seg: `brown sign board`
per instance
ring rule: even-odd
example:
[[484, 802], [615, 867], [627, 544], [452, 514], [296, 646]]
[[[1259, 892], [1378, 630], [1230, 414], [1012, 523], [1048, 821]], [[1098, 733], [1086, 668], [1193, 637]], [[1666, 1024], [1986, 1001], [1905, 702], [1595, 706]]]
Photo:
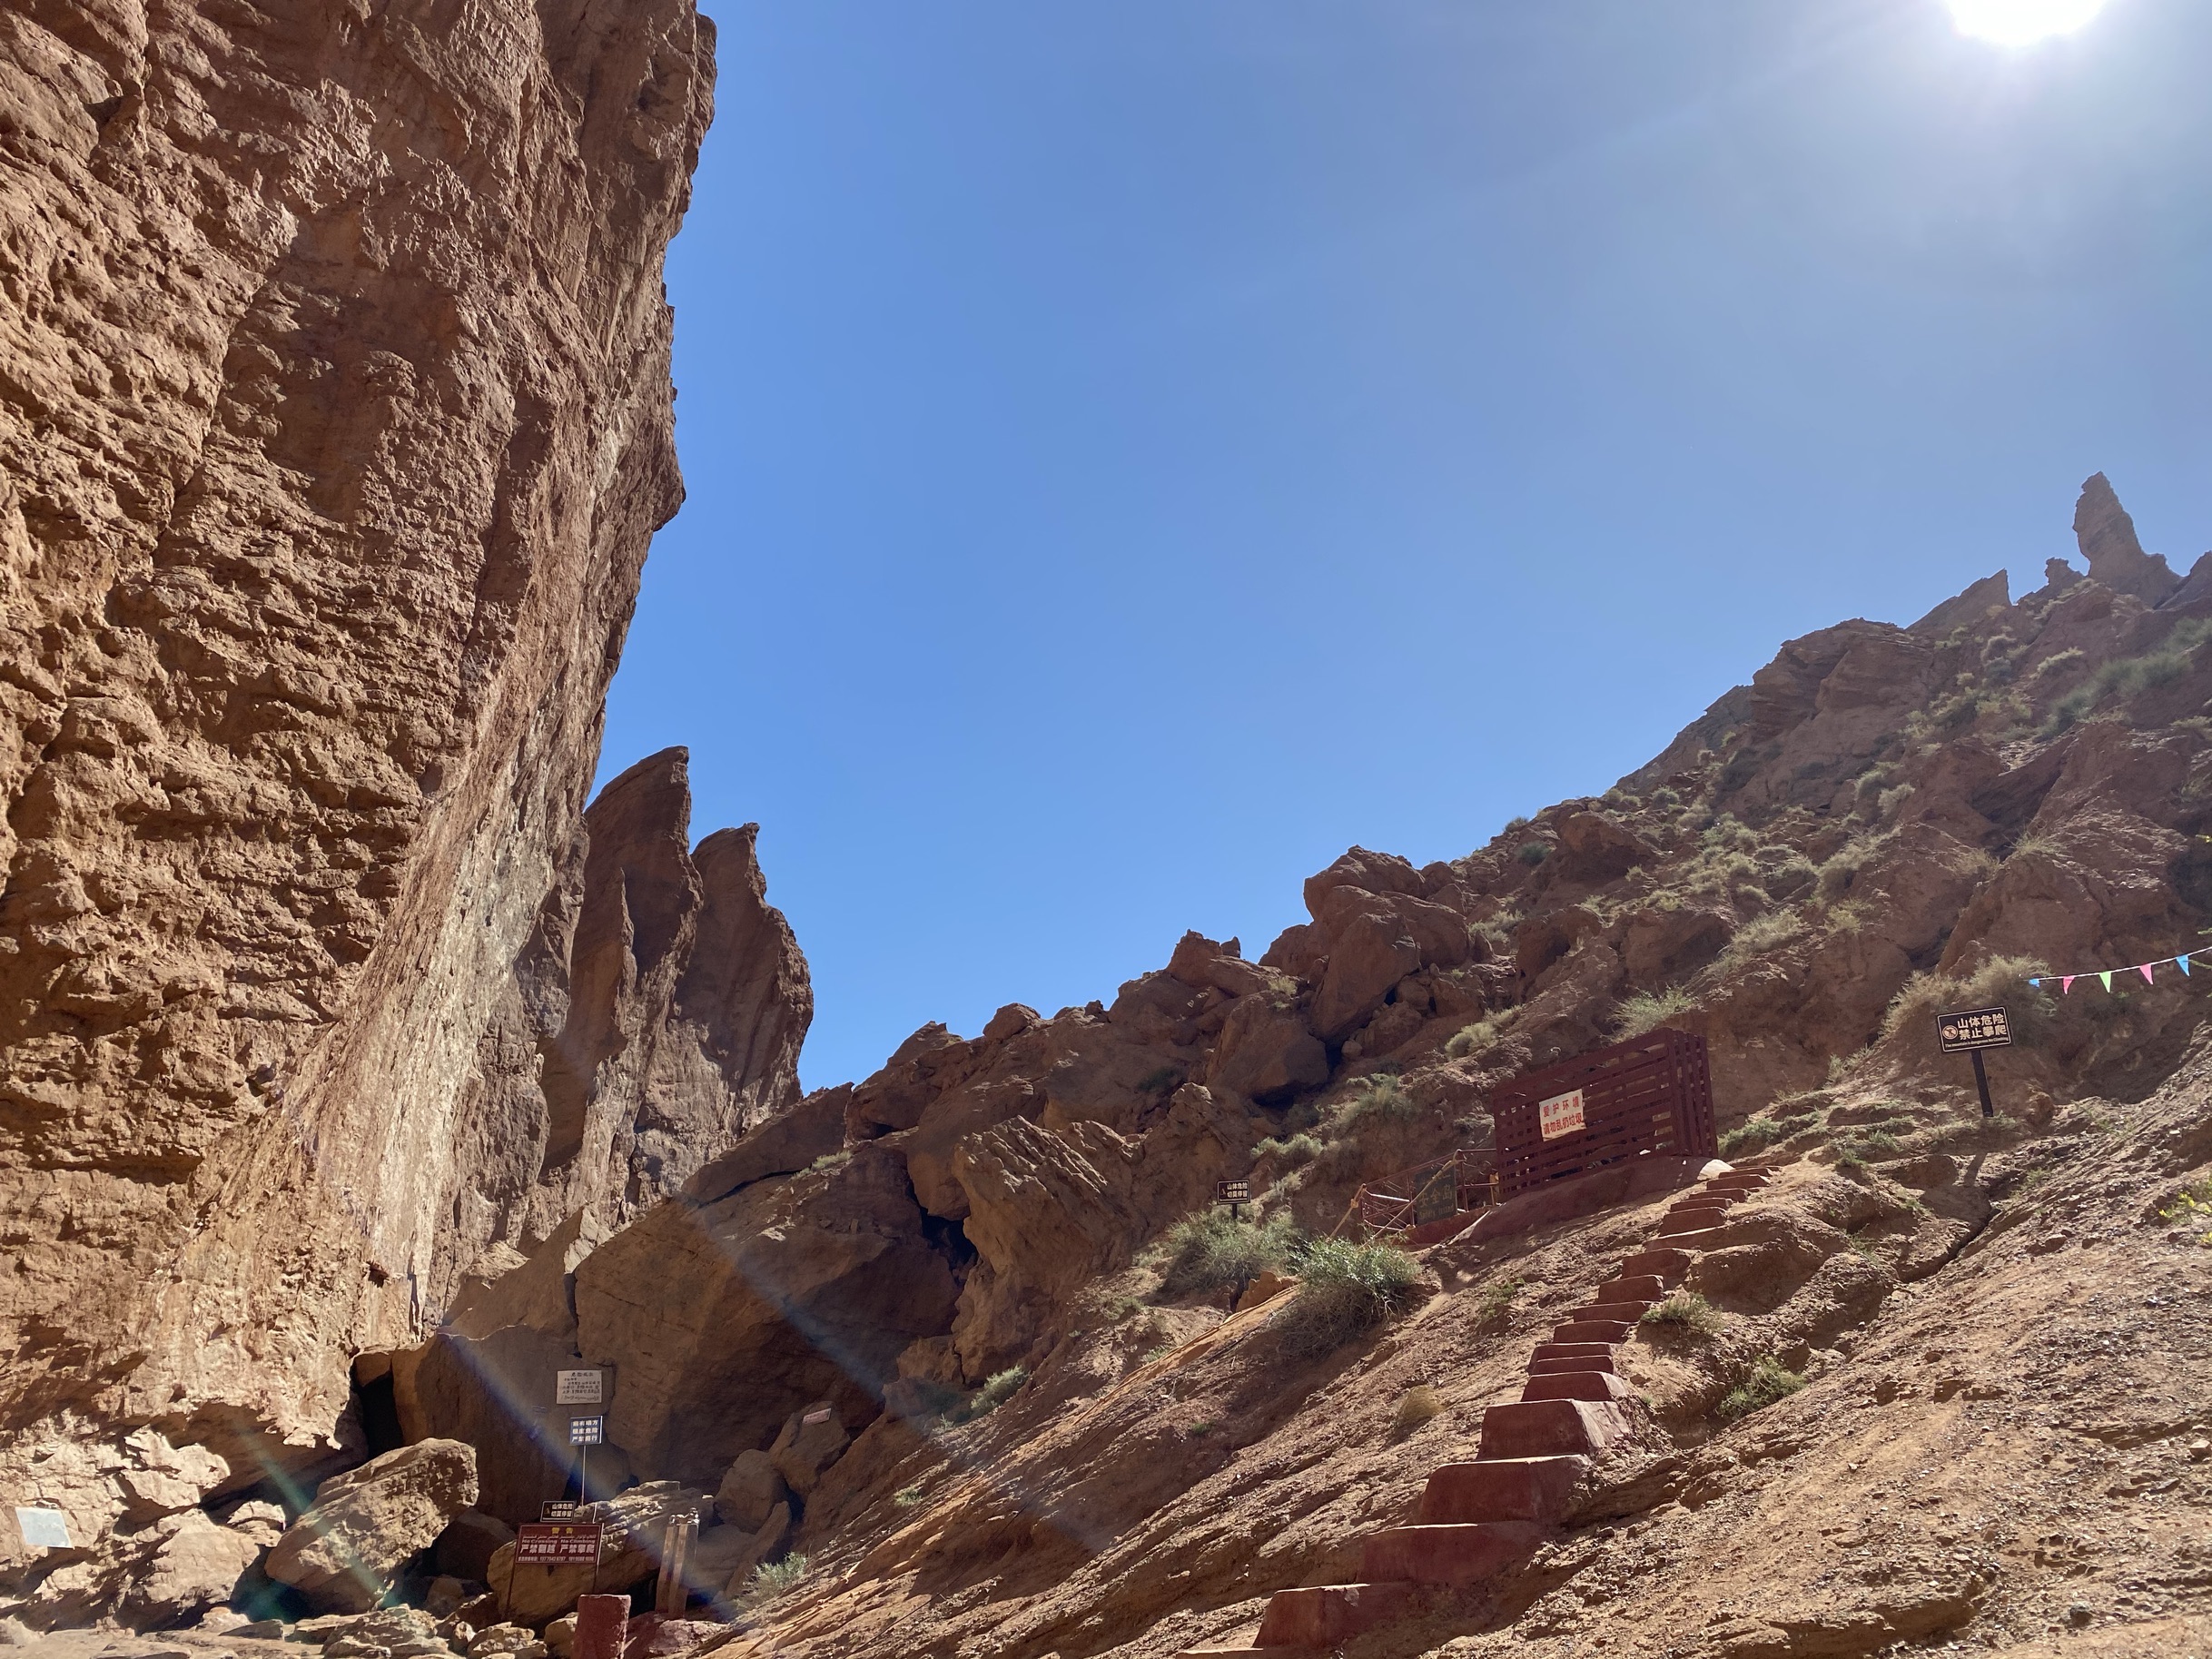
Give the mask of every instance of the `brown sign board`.
[[579, 1519], [583, 1506], [579, 1500], [545, 1500], [540, 1503], [540, 1522], [563, 1522]]
[[2007, 1011], [2002, 1006], [1939, 1013], [1936, 1017], [1940, 1048], [1942, 1052], [1957, 1052], [2011, 1045], [2012, 1040]]
[[1663, 1026], [1642, 1036], [1523, 1074], [1499, 1089], [1490, 1101], [1496, 1129], [1495, 1154], [1503, 1196], [1508, 1199], [1544, 1184], [1641, 1155], [1716, 1158], [1718, 1146], [1706, 1044], [1703, 1036]]
[[1235, 1180], [1217, 1182], [1216, 1201], [1237, 1203], [1250, 1201], [1250, 1185], [1249, 1180]]
[[595, 1565], [599, 1561], [602, 1526], [597, 1523], [558, 1522], [525, 1524], [518, 1529], [515, 1559], [518, 1565]]

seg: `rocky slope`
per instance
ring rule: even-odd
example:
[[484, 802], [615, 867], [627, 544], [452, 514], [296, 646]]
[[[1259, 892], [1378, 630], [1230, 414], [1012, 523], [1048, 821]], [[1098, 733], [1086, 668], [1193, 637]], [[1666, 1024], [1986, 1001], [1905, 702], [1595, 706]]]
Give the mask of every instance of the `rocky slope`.
[[[2212, 1421], [2177, 1314], [2124, 1395], [2092, 1367], [2061, 1389], [2039, 1378], [2072, 1328], [2108, 1344], [2145, 1284], [2163, 1311], [2204, 1293], [2207, 1257], [2156, 1220], [2208, 1159], [2198, 981], [2176, 973], [2053, 996], [2029, 977], [2172, 957], [2211, 926], [2212, 564], [2183, 579], [2149, 554], [2099, 477], [2077, 514], [2087, 573], [2059, 562], [2017, 603], [2001, 572], [1909, 628], [1855, 621], [1797, 641], [1606, 795], [1560, 804], [1465, 858], [1424, 868], [1358, 849], [1307, 884], [1309, 913], [1255, 962], [1193, 935], [1108, 1008], [1003, 1012], [973, 1040], [928, 1027], [842, 1101], [842, 1147], [817, 1096], [818, 1141], [710, 1163], [686, 1196], [586, 1257], [571, 1277], [577, 1352], [620, 1370], [612, 1427], [641, 1475], [715, 1486], [717, 1466], [820, 1396], [858, 1437], [789, 1507], [806, 1586], [758, 1611], [775, 1652], [1161, 1655], [1248, 1624], [1266, 1590], [1355, 1571], [1359, 1533], [1406, 1508], [1433, 1458], [1406, 1460], [1393, 1412], [1416, 1384], [1437, 1387], [1463, 1435], [1575, 1283], [1648, 1218], [1617, 1215], [1486, 1252], [1428, 1251], [1434, 1299], [1380, 1342], [1314, 1360], [1279, 1352], [1269, 1318], [1167, 1294], [1145, 1250], [1227, 1175], [1250, 1175], [1267, 1210], [1328, 1231], [1360, 1181], [1486, 1135], [1487, 1091], [1525, 1067], [1664, 1020], [1707, 1035], [1728, 1147], [1776, 1160], [1781, 1182], [1733, 1259], [1696, 1269], [1722, 1329], [1690, 1347], [1644, 1338], [1632, 1372], [1653, 1403], [1648, 1468], [1519, 1578], [1371, 1649], [1412, 1654], [1495, 1630], [1574, 1645], [1604, 1604], [1631, 1645], [1700, 1629], [1713, 1654], [1855, 1654], [1968, 1624], [2019, 1641], [2083, 1601], [2088, 1623], [2199, 1603], [2207, 1587], [2186, 1530], [2208, 1494], [2187, 1449]], [[2059, 1556], [2005, 1501], [2052, 1450], [2081, 1437], [2129, 1449]], [[1982, 1124], [1965, 1063], [1935, 1055], [1929, 1015], [1940, 1004], [2008, 1003], [2025, 1036], [1990, 1065], [2004, 1118]], [[1817, 1379], [1772, 1417], [1724, 1433], [1711, 1410], [1764, 1357]], [[1924, 1466], [1948, 1493], [1928, 1536], [1876, 1523]], [[2131, 1569], [2122, 1498], [2152, 1487], [2175, 1521]], [[1012, 1366], [1028, 1379], [988, 1421], [960, 1427], [949, 1408]], [[1818, 1512], [1823, 1531], [1769, 1545], [1775, 1516]], [[880, 1262], [859, 1294], [843, 1262]], [[1657, 1563], [1703, 1563], [1675, 1585]]]
[[[160, 7], [125, 0], [28, 0], [0, 14], [0, 1487], [65, 1508], [78, 1539], [139, 1555], [246, 1487], [360, 1457], [350, 1361], [420, 1340], [464, 1286], [562, 1232], [621, 1225], [796, 1093], [793, 1063], [810, 1009], [803, 959], [763, 894], [749, 829], [687, 847], [680, 753], [626, 774], [583, 823], [604, 704], [650, 534], [679, 504], [661, 263], [711, 110], [713, 32], [688, 2]], [[8, 1529], [0, 1571], [42, 1573]]]

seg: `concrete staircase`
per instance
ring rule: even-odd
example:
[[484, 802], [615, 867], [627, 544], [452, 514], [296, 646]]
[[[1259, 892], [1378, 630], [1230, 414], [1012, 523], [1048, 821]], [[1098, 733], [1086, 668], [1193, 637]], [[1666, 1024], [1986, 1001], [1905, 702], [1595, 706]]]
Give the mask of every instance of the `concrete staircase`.
[[1430, 1475], [1412, 1524], [1385, 1529], [1364, 1542], [1361, 1582], [1289, 1589], [1275, 1593], [1249, 1643], [1185, 1649], [1180, 1659], [1297, 1659], [1421, 1611], [1436, 1592], [1478, 1585], [1526, 1558], [1571, 1514], [1595, 1456], [1631, 1430], [1634, 1395], [1616, 1371], [1615, 1353], [1644, 1313], [1677, 1284], [1697, 1252], [1712, 1244], [1725, 1212], [1767, 1183], [1763, 1173], [1730, 1172], [1708, 1180], [1668, 1209], [1648, 1249], [1633, 1255], [1533, 1351], [1520, 1399], [1486, 1408], [1476, 1459], [1439, 1466]]

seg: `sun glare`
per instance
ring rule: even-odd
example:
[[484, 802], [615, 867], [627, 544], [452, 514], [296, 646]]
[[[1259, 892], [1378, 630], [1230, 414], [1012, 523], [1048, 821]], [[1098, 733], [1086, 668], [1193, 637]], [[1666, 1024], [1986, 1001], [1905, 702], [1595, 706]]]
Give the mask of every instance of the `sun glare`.
[[1948, 0], [1960, 33], [2003, 44], [2019, 45], [2073, 32], [2084, 26], [2103, 8], [2108, 0]]

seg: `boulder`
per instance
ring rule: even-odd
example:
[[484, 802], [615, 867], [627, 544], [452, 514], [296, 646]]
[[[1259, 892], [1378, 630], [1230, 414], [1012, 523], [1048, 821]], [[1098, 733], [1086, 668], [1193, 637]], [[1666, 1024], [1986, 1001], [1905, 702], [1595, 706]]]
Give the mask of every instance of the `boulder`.
[[785, 1481], [767, 1453], [755, 1448], [742, 1453], [731, 1465], [715, 1493], [715, 1513], [723, 1522], [750, 1534], [765, 1523], [773, 1508], [789, 1496]]
[[1213, 988], [1233, 998], [1269, 989], [1273, 976], [1260, 966], [1242, 961], [1238, 940], [1217, 943], [1194, 931], [1189, 931], [1178, 943], [1165, 972], [1191, 989]]
[[1367, 894], [1392, 894], [1420, 897], [1426, 887], [1421, 874], [1405, 857], [1354, 846], [1324, 870], [1307, 879], [1303, 885], [1303, 897], [1309, 913], [1318, 918], [1328, 894], [1338, 887], [1350, 887]]
[[229, 1603], [242, 1574], [260, 1557], [266, 1545], [246, 1532], [220, 1525], [196, 1508], [165, 1518], [156, 1525], [166, 1535], [125, 1595], [123, 1612], [126, 1622], [142, 1627], [179, 1624]]
[[130, 1434], [123, 1443], [131, 1461], [115, 1477], [124, 1497], [124, 1518], [137, 1522], [198, 1507], [205, 1495], [218, 1487], [231, 1474], [226, 1459], [203, 1446], [175, 1447], [156, 1429], [147, 1426]]
[[803, 1170], [844, 1145], [845, 1115], [853, 1095], [852, 1084], [815, 1091], [788, 1111], [772, 1118], [743, 1138], [726, 1152], [702, 1167], [685, 1185], [682, 1195], [693, 1203], [706, 1204], [725, 1198], [755, 1181]]
[[1327, 1050], [1306, 1026], [1294, 1003], [1269, 996], [1249, 996], [1234, 1002], [1222, 1027], [1206, 1078], [1208, 1088], [1240, 1095], [1264, 1105], [1285, 1104], [1299, 1093], [1321, 1087], [1330, 1076]]
[[314, 1504], [286, 1531], [271, 1553], [265, 1567], [272, 1580], [295, 1587], [316, 1607], [362, 1613], [376, 1606], [408, 1559], [430, 1545], [455, 1516], [478, 1500], [475, 1449], [453, 1440], [432, 1439], [400, 1448], [324, 1482]]
[[812, 1491], [823, 1469], [843, 1451], [850, 1438], [831, 1402], [825, 1400], [812, 1403], [787, 1419], [769, 1452], [770, 1464], [793, 1491], [803, 1497]]
[[[1368, 902], [1354, 909], [1338, 908], [1328, 927], [1331, 949], [1310, 1009], [1314, 1032], [1326, 1042], [1339, 1042], [1367, 1022], [1399, 981], [1423, 966], [1421, 951], [1410, 927], [1394, 911], [1366, 894], [1358, 896]], [[1338, 897], [1353, 890], [1339, 888], [1332, 896]]]
[[1634, 867], [1657, 865], [1662, 855], [1648, 843], [1605, 814], [1585, 811], [1563, 815], [1556, 823], [1560, 846], [1553, 867], [1558, 879], [1595, 885], [1617, 879]]

